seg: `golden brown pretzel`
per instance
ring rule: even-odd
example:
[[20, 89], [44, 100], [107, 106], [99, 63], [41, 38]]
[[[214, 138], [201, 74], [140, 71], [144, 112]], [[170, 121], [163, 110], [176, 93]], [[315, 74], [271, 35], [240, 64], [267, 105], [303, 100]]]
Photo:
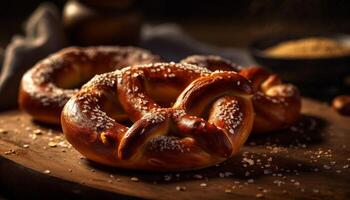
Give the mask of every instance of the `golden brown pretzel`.
[[254, 122], [253, 133], [263, 133], [276, 131], [287, 128], [296, 122], [300, 118], [301, 104], [301, 98], [298, 89], [293, 85], [283, 83], [277, 74], [273, 74], [260, 67], [251, 67], [240, 70], [239, 74], [245, 77], [252, 82], [254, 90], [253, 104], [256, 115]]
[[[68, 101], [63, 110], [61, 120], [64, 133], [67, 139], [77, 150], [90, 159], [103, 164], [125, 168], [164, 171], [180, 171], [207, 167], [222, 162], [236, 153], [246, 140], [252, 127], [254, 117], [252, 101], [252, 89], [248, 80], [234, 72], [219, 72], [213, 73], [207, 69], [187, 64], [163, 63], [143, 65], [130, 67], [97, 76], [83, 86], [81, 90]], [[133, 124], [129, 127], [125, 124], [125, 120], [130, 120]]]
[[60, 124], [60, 115], [63, 107], [70, 97], [78, 91], [77, 89], [95, 75], [119, 69], [130, 65], [151, 63], [159, 60], [159, 57], [145, 50], [132, 47], [89, 47], [85, 48], [71, 47], [60, 51], [39, 62], [24, 75], [22, 79], [19, 94], [19, 104], [20, 108], [30, 114], [36, 120], [48, 123], [56, 124]]
[[193, 56], [189, 56], [184, 59], [180, 61], [180, 63], [184, 63], [196, 65], [200, 67], [204, 67], [212, 71], [220, 70], [229, 71], [235, 71], [237, 72], [241, 70], [243, 68], [227, 59], [223, 58], [219, 56], [213, 55], [191, 55]]
[[253, 102], [256, 115], [253, 130], [254, 133], [262, 133], [276, 131], [283, 129], [293, 124], [300, 117], [301, 101], [298, 89], [294, 86], [290, 84], [283, 84], [278, 75], [269, 72], [260, 67], [244, 68], [237, 68], [235, 64], [219, 56], [201, 56], [197, 55], [195, 56], [190, 56], [180, 62], [183, 63], [189, 63], [210, 69], [220, 70], [239, 71], [239, 74], [245, 77], [252, 82], [254, 90], [254, 95]]

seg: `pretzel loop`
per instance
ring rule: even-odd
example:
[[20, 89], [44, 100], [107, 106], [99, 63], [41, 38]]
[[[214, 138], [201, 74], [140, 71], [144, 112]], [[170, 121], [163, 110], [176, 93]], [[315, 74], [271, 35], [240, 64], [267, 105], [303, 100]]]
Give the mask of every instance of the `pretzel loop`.
[[301, 100], [299, 92], [297, 88], [290, 84], [284, 84], [278, 75], [270, 73], [262, 68], [258, 67], [241, 68], [229, 61], [219, 56], [207, 55], [193, 55], [195, 56], [190, 56], [182, 60], [181, 63], [188, 63], [196, 65], [203, 68], [222, 71], [237, 71], [241, 75], [250, 80], [253, 86], [254, 92], [253, 104], [256, 115], [253, 128], [253, 133], [266, 133], [287, 128], [299, 119], [301, 107]]
[[159, 61], [159, 57], [150, 53], [149, 51], [133, 47], [114, 47], [103, 46], [99, 47], [88, 47], [84, 48], [74, 47], [70, 47], [62, 50], [40, 61], [33, 67], [25, 73], [22, 79], [20, 88], [18, 101], [21, 109], [29, 114], [36, 120], [47, 123], [54, 124], [60, 124], [60, 116], [64, 105], [74, 94], [78, 92], [78, 88], [85, 83], [95, 75], [111, 71], [135, 64], [144, 64]]

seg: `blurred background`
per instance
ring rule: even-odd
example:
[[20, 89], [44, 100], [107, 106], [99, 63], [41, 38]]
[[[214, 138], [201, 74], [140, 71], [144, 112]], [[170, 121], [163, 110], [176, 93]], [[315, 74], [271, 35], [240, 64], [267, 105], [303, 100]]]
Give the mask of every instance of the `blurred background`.
[[[129, 2], [117, 12], [128, 12], [128, 10], [137, 10], [143, 12], [143, 21], [147, 23], [156, 24], [167, 22], [175, 22], [183, 26], [184, 30], [196, 39], [213, 44], [224, 46], [231, 46], [246, 47], [256, 39], [269, 34], [288, 33], [320, 33], [339, 32], [350, 33], [350, 2], [345, 0], [238, 0], [234, 1], [228, 0], [204, 1], [188, 0], [167, 1], [160, 0], [126, 0], [118, 2]], [[21, 32], [21, 26], [24, 21], [42, 1], [38, 0], [13, 0], [9, 1], [2, 1], [0, 8], [0, 41], [2, 46], [8, 42], [13, 34]], [[67, 1], [61, 0], [50, 1], [55, 3], [61, 10]], [[98, 2], [96, 1], [84, 1], [87, 2]]]

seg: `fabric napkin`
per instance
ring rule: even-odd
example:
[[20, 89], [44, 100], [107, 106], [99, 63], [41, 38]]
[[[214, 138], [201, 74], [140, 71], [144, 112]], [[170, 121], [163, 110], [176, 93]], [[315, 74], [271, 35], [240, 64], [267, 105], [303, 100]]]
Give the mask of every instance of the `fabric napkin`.
[[60, 17], [60, 13], [56, 6], [50, 3], [44, 3], [37, 8], [27, 21], [24, 28], [25, 32], [25, 36], [15, 35], [10, 43], [5, 50], [3, 60], [0, 55], [0, 61], [2, 61], [2, 65], [0, 77], [0, 109], [10, 108], [17, 105], [17, 97], [19, 85], [22, 75], [39, 60], [56, 51], [64, 47], [66, 43], [62, 25]]

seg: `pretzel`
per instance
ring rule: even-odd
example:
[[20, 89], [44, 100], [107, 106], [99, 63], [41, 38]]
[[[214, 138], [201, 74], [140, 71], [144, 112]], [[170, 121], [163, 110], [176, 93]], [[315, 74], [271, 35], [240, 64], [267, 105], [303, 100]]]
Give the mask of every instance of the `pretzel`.
[[294, 124], [300, 118], [301, 104], [301, 98], [298, 90], [293, 84], [284, 84], [278, 75], [269, 72], [260, 67], [250, 67], [240, 71], [239, 74], [245, 77], [252, 82], [254, 90], [253, 104], [256, 115], [254, 122], [253, 133], [263, 133], [276, 131], [284, 129]]
[[253, 102], [256, 115], [254, 122], [253, 131], [255, 133], [263, 133], [276, 131], [287, 128], [299, 119], [301, 107], [301, 101], [299, 92], [297, 88], [290, 84], [284, 84], [278, 75], [269, 72], [260, 67], [242, 68], [223, 58], [218, 56], [203, 56], [197, 55], [195, 56], [190, 56], [180, 62], [183, 63], [190, 63], [202, 67], [222, 71], [237, 71], [241, 75], [245, 77], [252, 82], [254, 90], [254, 95]]
[[242, 68], [242, 67], [234, 63], [229, 60], [219, 56], [213, 55], [191, 55], [193, 56], [189, 56], [184, 59], [180, 61], [180, 63], [184, 63], [191, 64], [206, 68], [212, 71], [218, 71], [216, 70], [223, 71], [234, 71], [239, 72]]
[[81, 153], [91, 160], [104, 164], [123, 168], [159, 171], [179, 171], [203, 168], [225, 161], [237, 152], [247, 138], [252, 128], [254, 116], [252, 101], [252, 88], [248, 80], [234, 72], [212, 72], [204, 68], [187, 64], [163, 63], [157, 63], [146, 65], [139, 65], [96, 76], [82, 87], [80, 91], [69, 100], [62, 111], [61, 120], [63, 131], [68, 141]]
[[65, 104], [78, 90], [79, 87], [90, 79], [96, 74], [100, 74], [131, 65], [138, 64], [144, 64], [158, 61], [159, 57], [145, 50], [132, 47], [89, 47], [85, 48], [71, 47], [60, 51], [39, 62], [24, 75], [22, 79], [19, 94], [19, 104], [20, 108], [30, 114], [36, 120], [47, 123], [56, 124], [60, 124], [60, 116], [62, 109]]

